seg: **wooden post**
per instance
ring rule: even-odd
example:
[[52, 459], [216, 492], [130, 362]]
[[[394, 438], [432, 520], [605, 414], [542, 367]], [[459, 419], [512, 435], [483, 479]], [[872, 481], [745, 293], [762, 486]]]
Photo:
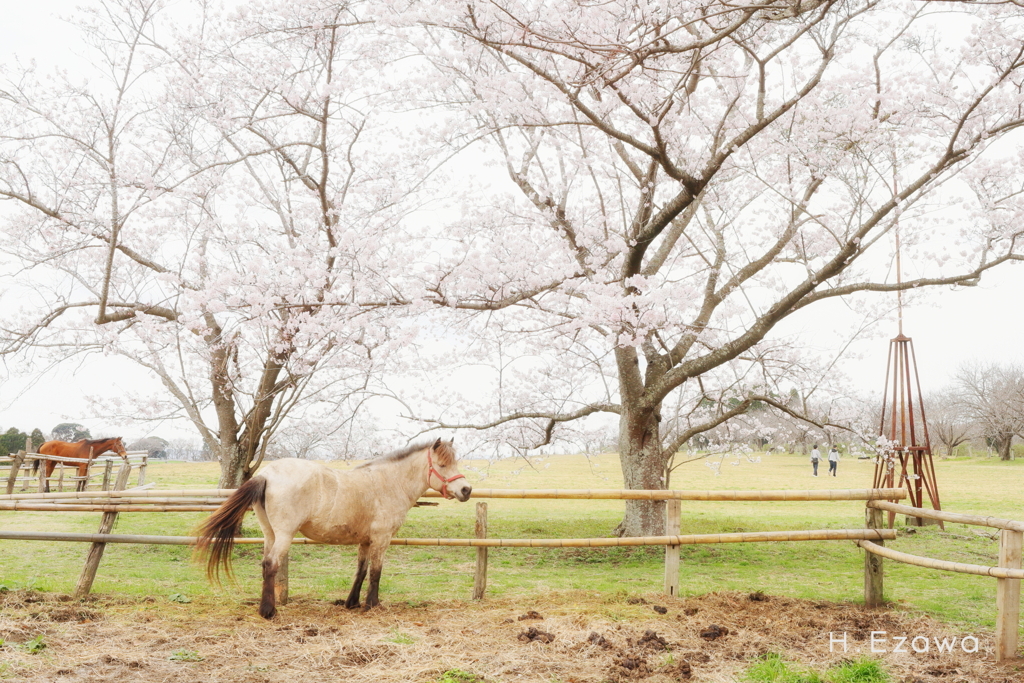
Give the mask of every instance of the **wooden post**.
[[38, 492], [41, 493], [45, 492], [46, 484], [46, 461], [40, 460], [38, 462], [39, 479], [38, 488]]
[[108, 459], [105, 463], [102, 484], [102, 490], [106, 491], [109, 490], [111, 478], [113, 463], [113, 459]]
[[[106, 544], [101, 542], [93, 542], [87, 555], [85, 565], [75, 590], [75, 598], [82, 598], [89, 594]], [[109, 534], [113, 527], [117, 517], [118, 512], [104, 512], [102, 516], [98, 534]], [[130, 464], [125, 463], [119, 472], [115, 485], [115, 490], [123, 490], [127, 483], [131, 470]]]
[[12, 494], [14, 490], [17, 480], [17, 475], [20, 467], [24, 460], [26, 455], [26, 451], [20, 451], [13, 456], [10, 473], [8, 479], [6, 489], [6, 494]]
[[[883, 606], [884, 602], [883, 589], [884, 570], [882, 557], [870, 552], [864, 551], [864, 593], [866, 606], [871, 608]], [[880, 529], [884, 527], [883, 515], [882, 510], [875, 508], [865, 508], [866, 528], [871, 529]], [[873, 541], [879, 545], [884, 545], [884, 540]]]
[[[997, 579], [996, 660], [999, 662], [1015, 658], [1018, 644], [1018, 625], [1020, 616], [1021, 596], [1021, 579]], [[1024, 539], [1024, 532], [1008, 530], [1002, 530], [1000, 534], [999, 559], [999, 567], [1020, 569], [1022, 565], [1022, 539]]]
[[137, 484], [140, 487], [144, 485], [146, 476], [146, 471], [148, 463], [148, 452], [142, 456], [142, 457]]
[[[477, 547], [477, 554], [476, 570], [474, 578], [473, 599], [478, 600], [483, 599], [486, 588], [487, 576], [488, 548], [484, 547]], [[479, 539], [483, 539], [487, 537], [487, 511], [488, 507], [486, 502], [477, 502], [476, 509], [475, 537]]]
[[[680, 554], [680, 545], [665, 545], [665, 570], [664, 589], [665, 593], [673, 597], [678, 597], [679, 589]], [[681, 501], [677, 499], [666, 500], [665, 536], [678, 536], [680, 532]]]
[[58, 462], [57, 465], [59, 471], [58, 475], [57, 490], [59, 492], [63, 492], [64, 473], [65, 469], [63, 462]]

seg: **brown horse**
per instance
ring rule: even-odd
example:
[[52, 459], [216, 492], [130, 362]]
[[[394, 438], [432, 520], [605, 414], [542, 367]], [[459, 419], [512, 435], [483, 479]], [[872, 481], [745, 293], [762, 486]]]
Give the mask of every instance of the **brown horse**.
[[[114, 438], [90, 440], [83, 439], [72, 443], [61, 441], [47, 441], [38, 448], [38, 454], [57, 456], [61, 458], [84, 459], [91, 461], [87, 463], [63, 463], [77, 466], [77, 476], [81, 478], [76, 487], [76, 491], [84, 491], [87, 482], [85, 478], [92, 460], [96, 457], [108, 451], [113, 451], [127, 461], [127, 452], [120, 436]], [[52, 460], [45, 460], [45, 474], [46, 480], [45, 491], [49, 492], [49, 478], [52, 474], [58, 461]], [[33, 473], [38, 470], [40, 460], [36, 459], [33, 466]]]
[[429, 487], [449, 498], [468, 501], [472, 488], [458, 471], [452, 443], [439, 440], [431, 444], [421, 444], [366, 463], [349, 471], [336, 470], [308, 460], [288, 459], [273, 461], [238, 489], [201, 526], [196, 552], [208, 555], [207, 575], [214, 580], [222, 566], [230, 576], [231, 547], [240, 533], [244, 514], [252, 505], [264, 535], [263, 570], [263, 590], [259, 614], [268, 619], [275, 615], [279, 589], [275, 585], [276, 576], [297, 532], [314, 541], [331, 544], [354, 544], [359, 546], [357, 571], [345, 606], [350, 609], [359, 607], [361, 587], [368, 570], [370, 581], [365, 603], [367, 610], [379, 604], [378, 592], [384, 556], [393, 535], [402, 524], [408, 512]]

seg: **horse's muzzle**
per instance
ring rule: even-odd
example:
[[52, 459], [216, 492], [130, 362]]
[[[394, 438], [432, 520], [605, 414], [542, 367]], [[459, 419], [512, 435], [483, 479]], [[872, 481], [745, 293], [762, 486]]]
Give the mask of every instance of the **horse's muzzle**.
[[466, 502], [470, 497], [473, 488], [468, 484], [464, 484], [461, 486], [451, 487], [450, 490], [456, 499], [461, 502]]

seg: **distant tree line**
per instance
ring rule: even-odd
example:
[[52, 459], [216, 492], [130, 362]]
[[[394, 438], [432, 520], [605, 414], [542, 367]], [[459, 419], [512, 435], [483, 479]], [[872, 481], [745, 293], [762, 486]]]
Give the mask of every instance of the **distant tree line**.
[[[775, 396], [776, 407], [790, 408], [793, 414], [752, 405], [746, 415], [691, 439], [687, 444], [689, 452], [735, 451], [740, 444], [756, 451], [775, 450], [806, 453], [816, 444], [822, 447], [837, 445], [844, 454], [871, 455], [879, 426], [880, 399], [855, 396], [823, 399], [808, 397], [794, 390], [787, 396]], [[962, 445], [991, 451], [1002, 460], [1012, 460], [1014, 438], [1024, 439], [1024, 367], [1019, 365], [967, 363], [961, 366], [947, 386], [926, 396], [923, 401], [929, 441], [935, 455], [954, 455]]]
[[933, 451], [941, 447], [947, 455], [953, 454], [960, 445], [969, 444], [993, 450], [1001, 460], [1011, 460], [1014, 437], [1024, 438], [1024, 367], [1014, 364], [987, 364], [969, 363], [959, 368], [950, 385], [926, 400], [925, 407]]
[[55, 425], [48, 436], [39, 428], [34, 428], [28, 433], [16, 427], [10, 427], [0, 435], [0, 455], [11, 454], [25, 449], [26, 439], [31, 438], [31, 447], [34, 452], [45, 442], [49, 439], [73, 442], [83, 439], [91, 439], [92, 437], [89, 429], [78, 423], [66, 422]]
[[33, 429], [30, 434], [20, 430], [15, 427], [9, 427], [0, 437], [0, 455], [14, 453], [25, 449], [27, 439], [31, 438], [32, 442], [32, 449], [36, 450], [46, 439], [41, 430], [38, 428]]

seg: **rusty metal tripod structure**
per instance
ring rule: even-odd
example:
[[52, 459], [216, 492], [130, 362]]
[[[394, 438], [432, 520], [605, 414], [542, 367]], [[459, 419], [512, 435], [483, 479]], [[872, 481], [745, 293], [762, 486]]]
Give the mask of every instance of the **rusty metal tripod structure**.
[[[899, 332], [890, 342], [879, 434], [879, 453], [876, 458], [873, 487], [878, 488], [907, 487], [912, 507], [924, 507], [925, 492], [935, 510], [941, 509], [940, 501], [917, 366], [912, 339], [903, 334], [902, 292], [897, 289]], [[902, 283], [899, 232], [896, 228], [896, 256], [897, 284]], [[892, 527], [896, 513], [888, 512], [888, 526]], [[915, 519], [920, 523], [920, 518], [908, 517], [908, 523]]]
[[[904, 335], [901, 327], [899, 335], [891, 340], [879, 432], [881, 442], [876, 460], [873, 487], [878, 488], [907, 487], [912, 507], [924, 507], [924, 497], [926, 493], [933, 508], [941, 509], [940, 501], [912, 339]], [[891, 528], [896, 514], [889, 512], [888, 522]]]

